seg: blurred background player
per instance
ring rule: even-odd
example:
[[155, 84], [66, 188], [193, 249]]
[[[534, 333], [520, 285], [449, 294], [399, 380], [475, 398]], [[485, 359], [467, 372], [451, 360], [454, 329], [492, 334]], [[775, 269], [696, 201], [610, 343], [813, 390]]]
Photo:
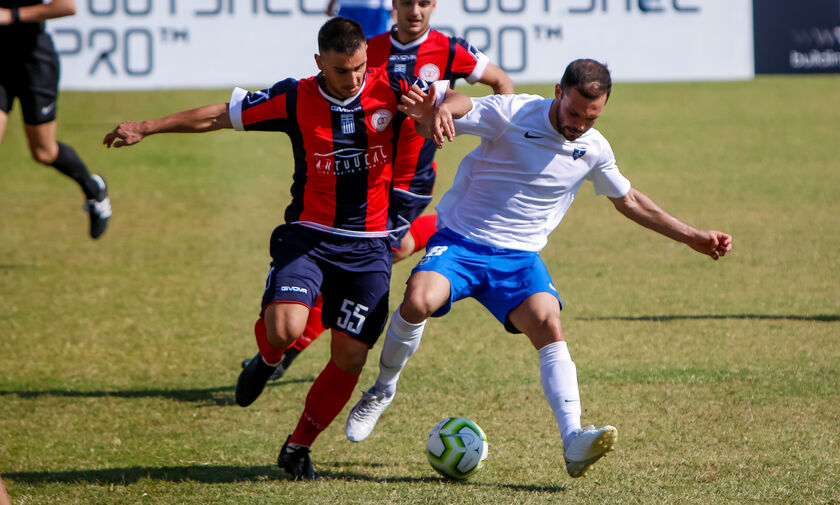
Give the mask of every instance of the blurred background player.
[[51, 166], [74, 180], [81, 187], [86, 199], [84, 209], [89, 213], [91, 238], [98, 238], [104, 233], [111, 215], [111, 207], [105, 182], [101, 176], [89, 173], [87, 168], [73, 148], [56, 140], [56, 120], [59, 74], [59, 61], [50, 35], [45, 32], [45, 20], [73, 15], [76, 11], [76, 0], [56, 0], [46, 3], [36, 0], [0, 0], [0, 143], [3, 138], [15, 97], [20, 103], [28, 145], [34, 160], [44, 165]]
[[[309, 390], [299, 422], [280, 450], [277, 464], [296, 480], [319, 480], [310, 459], [310, 447], [321, 432], [326, 429], [351, 397], [369, 352], [387, 323], [392, 256], [388, 235], [388, 198], [391, 181], [395, 138], [406, 116], [398, 108], [400, 97], [411, 88], [430, 90], [431, 84], [404, 74], [394, 75], [381, 68], [367, 69], [366, 39], [359, 24], [339, 16], [326, 22], [318, 32], [317, 76], [299, 80], [288, 78], [267, 89], [249, 92], [236, 87], [229, 103], [209, 105], [142, 122], [126, 121], [105, 136], [103, 142], [112, 148], [135, 144], [149, 135], [168, 132], [200, 133], [226, 128], [248, 131], [286, 132], [292, 143], [294, 166], [292, 200], [285, 212], [284, 224], [275, 228], [270, 241], [271, 263], [255, 333], [259, 352], [240, 373], [235, 390], [236, 403], [245, 408], [258, 398], [285, 349], [302, 333], [316, 298], [322, 293], [324, 319], [332, 329], [331, 357]], [[452, 90], [438, 86], [440, 98]]]
[[391, 27], [392, 13], [391, 0], [330, 0], [326, 9], [327, 16], [339, 16], [354, 20], [361, 25], [365, 34], [368, 38], [389, 31]]
[[[392, 0], [397, 22], [391, 31], [368, 39], [368, 67], [384, 67], [393, 72], [409, 74], [427, 81], [445, 80], [453, 87], [456, 80], [462, 77], [471, 84], [478, 82], [491, 87], [496, 94], [509, 94], [515, 92], [512, 80], [502, 69], [490, 62], [489, 58], [463, 39], [449, 36], [430, 28], [431, 16], [436, 7], [436, 0]], [[392, 238], [395, 263], [418, 251], [423, 251], [429, 238], [436, 230], [436, 215], [420, 215], [431, 201], [437, 168], [434, 159], [436, 148], [434, 142], [418, 135], [411, 120], [407, 119], [400, 131], [389, 208], [389, 229], [397, 229]], [[294, 359], [324, 331], [320, 316], [320, 304], [316, 303], [311, 312], [306, 329], [301, 337], [288, 348], [270, 380], [280, 379]], [[246, 359], [241, 366], [248, 365]]]

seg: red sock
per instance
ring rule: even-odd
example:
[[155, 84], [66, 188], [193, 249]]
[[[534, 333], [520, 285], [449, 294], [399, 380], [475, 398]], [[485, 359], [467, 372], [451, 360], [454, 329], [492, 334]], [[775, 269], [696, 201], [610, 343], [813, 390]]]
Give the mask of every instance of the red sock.
[[421, 215], [413, 221], [410, 226], [409, 231], [414, 239], [415, 243], [415, 247], [414, 252], [419, 251], [425, 248], [430, 237], [437, 231], [436, 222], [437, 214]]
[[309, 316], [302, 336], [292, 343], [290, 347], [293, 347], [300, 351], [305, 349], [316, 339], [323, 333], [325, 329], [321, 321], [322, 305], [322, 297], [320, 294], [311, 307]]
[[288, 442], [310, 447], [317, 437], [333, 420], [340, 412], [352, 395], [358, 382], [359, 376], [346, 373], [337, 367], [331, 359], [313, 384], [306, 398], [304, 410], [295, 429]]
[[271, 346], [267, 339], [265, 321], [262, 316], [256, 321], [254, 330], [259, 351], [264, 361], [269, 364], [276, 364], [280, 362], [285, 349]]

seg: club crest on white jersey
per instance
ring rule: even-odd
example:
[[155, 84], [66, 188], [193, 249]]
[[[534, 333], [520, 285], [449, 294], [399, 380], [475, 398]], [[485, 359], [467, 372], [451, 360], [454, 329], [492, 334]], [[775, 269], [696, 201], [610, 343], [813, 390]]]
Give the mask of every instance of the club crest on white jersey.
[[573, 148], [573, 152], [572, 154], [573, 160], [577, 160], [581, 158], [586, 154], [587, 150], [587, 149], [586, 145], [575, 145]]

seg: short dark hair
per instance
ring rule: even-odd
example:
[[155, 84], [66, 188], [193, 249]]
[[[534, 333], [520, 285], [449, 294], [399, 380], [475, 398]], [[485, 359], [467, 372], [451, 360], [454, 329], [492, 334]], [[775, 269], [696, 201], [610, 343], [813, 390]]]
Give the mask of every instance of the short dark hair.
[[333, 51], [349, 55], [355, 54], [366, 41], [366, 37], [360, 24], [355, 21], [342, 17], [334, 17], [327, 21], [320, 29], [318, 35], [318, 44], [319, 52]]
[[606, 65], [591, 59], [578, 59], [570, 63], [567, 67], [560, 82], [560, 86], [564, 93], [569, 89], [575, 89], [583, 96], [590, 99], [595, 99], [606, 93], [608, 99], [611, 92], [612, 83], [609, 70]]

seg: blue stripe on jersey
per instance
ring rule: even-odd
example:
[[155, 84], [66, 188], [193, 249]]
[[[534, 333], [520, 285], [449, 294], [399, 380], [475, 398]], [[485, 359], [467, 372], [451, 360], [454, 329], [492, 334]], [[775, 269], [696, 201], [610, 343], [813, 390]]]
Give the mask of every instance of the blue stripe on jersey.
[[450, 87], [454, 89], [454, 85], [456, 78], [453, 78], [453, 73], [451, 69], [456, 53], [456, 40], [454, 37], [450, 37], [449, 40], [449, 52], [448, 52], [446, 65], [444, 69], [444, 76], [440, 79], [445, 80], [449, 80]]
[[359, 213], [359, 209], [367, 209], [368, 201], [368, 171], [365, 153], [369, 146], [365, 120], [365, 113], [361, 105], [361, 99], [356, 99], [346, 108], [334, 105], [330, 106], [335, 162], [334, 167], [336, 178], [335, 192], [337, 205], [333, 227], [347, 229], [366, 230], [366, 212]]
[[286, 223], [297, 221], [302, 211], [303, 197], [307, 180], [307, 174], [306, 151], [303, 136], [297, 118], [298, 83], [292, 88], [288, 89], [286, 96], [286, 113], [290, 127], [286, 131], [290, 139], [293, 151], [294, 163], [293, 183], [291, 188], [292, 200], [285, 210], [284, 218]]

